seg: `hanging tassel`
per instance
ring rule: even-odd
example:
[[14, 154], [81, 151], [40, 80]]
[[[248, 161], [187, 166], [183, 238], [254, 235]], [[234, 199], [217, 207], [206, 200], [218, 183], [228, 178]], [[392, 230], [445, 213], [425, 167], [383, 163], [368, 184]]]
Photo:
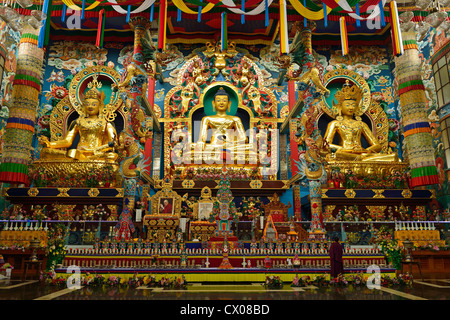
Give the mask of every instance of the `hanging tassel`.
[[348, 40], [346, 24], [345, 19], [346, 18], [342, 17], [340, 19], [340, 30], [341, 40], [342, 54], [344, 57], [347, 53], [348, 55]]
[[102, 9], [101, 11], [100, 9], [99, 16], [98, 27], [96, 41], [96, 45], [98, 48], [102, 48], [103, 46], [104, 31], [105, 23], [105, 16], [104, 9]]
[[265, 25], [266, 27], [269, 26], [269, 15], [268, 4], [268, 0], [265, 0]]
[[222, 12], [221, 17], [222, 21], [221, 26], [221, 50], [223, 51], [227, 50], [227, 41], [228, 43], [227, 34], [227, 14], [226, 12]]
[[154, 10], [154, 4], [152, 4], [150, 10], [150, 22], [153, 22]]
[[287, 54], [289, 51], [288, 29], [287, 23], [287, 19], [286, 4], [285, 0], [280, 0], [279, 10], [281, 11], [279, 12], [280, 18], [279, 17], [280, 24], [280, 50], [281, 54]]
[[380, 13], [379, 17], [380, 15], [381, 26], [384, 27], [386, 26], [385, 15], [384, 17], [383, 1], [380, 1], [378, 4], [380, 9]]
[[165, 50], [166, 36], [166, 31], [167, 11], [167, 2], [166, 0], [162, 0], [160, 1], [159, 22], [159, 30], [158, 45], [158, 49], [162, 50], [163, 51]]
[[[360, 10], [359, 5], [357, 2], [355, 6], [355, 11], [356, 15], [360, 16]], [[356, 19], [356, 26], [359, 27], [361, 26], [360, 20]]]
[[[306, 29], [307, 25], [307, 20], [305, 16], [304, 18], [304, 26]], [[306, 0], [303, 0], [303, 4], [306, 9]]]
[[62, 22], [65, 22], [66, 17], [67, 7], [65, 3], [63, 3], [62, 18], [61, 17]]
[[128, 5], [127, 10], [126, 23], [129, 23], [131, 11], [131, 5]]
[[180, 22], [181, 20], [181, 10], [179, 9], [177, 9], [177, 22]]
[[398, 56], [403, 54], [404, 52], [400, 27], [400, 24], [398, 14], [397, 5], [395, 0], [394, 0], [389, 3], [390, 8], [391, 22], [391, 32], [393, 44], [393, 52], [394, 56]]
[[324, 20], [324, 26], [326, 29], [327, 25], [327, 7], [325, 3], [323, 3]]
[[197, 21], [200, 22], [201, 22], [201, 18], [202, 6], [199, 6], [198, 12], [198, 16]]
[[[245, 0], [242, 0], [241, 7], [241, 11], [245, 12]], [[241, 17], [241, 24], [244, 24], [245, 22], [245, 14], [242, 14]]]
[[45, 38], [48, 37], [47, 28], [50, 29], [50, 17], [51, 13], [49, 9], [51, 6], [51, 0], [44, 0], [42, 11], [47, 15], [47, 19], [45, 20], [44, 21], [39, 33], [38, 44], [38, 48], [43, 48], [46, 42], [48, 43], [48, 39]]
[[83, 21], [85, 18], [85, 10], [86, 0], [83, 0], [82, 3], [81, 18]]

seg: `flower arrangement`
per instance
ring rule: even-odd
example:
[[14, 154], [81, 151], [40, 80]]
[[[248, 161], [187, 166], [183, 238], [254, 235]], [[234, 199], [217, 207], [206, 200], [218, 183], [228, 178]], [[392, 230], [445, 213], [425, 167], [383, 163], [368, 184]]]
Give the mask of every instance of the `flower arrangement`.
[[446, 245], [445, 246], [441, 246], [437, 245], [431, 241], [429, 241], [428, 244], [414, 247], [414, 250], [427, 250], [436, 252], [439, 251], [445, 251], [450, 250], [450, 246]]
[[67, 227], [63, 224], [53, 224], [51, 228], [49, 229], [48, 234], [47, 257], [47, 268], [48, 270], [52, 265], [61, 264], [67, 252], [65, 245], [67, 233]]
[[266, 289], [279, 289], [283, 287], [283, 282], [280, 278], [279, 276], [275, 276], [271, 275], [272, 276], [266, 276], [265, 284], [264, 285]]
[[311, 280], [310, 276], [306, 275], [302, 276], [303, 277], [298, 277], [298, 275], [296, 275], [293, 280], [291, 287], [305, 287], [311, 285]]
[[162, 277], [158, 283], [157, 286], [161, 287], [165, 289], [187, 289], [187, 283], [184, 276], [180, 277], [172, 278], [165, 277]]
[[401, 274], [395, 277], [391, 278], [390, 276], [386, 275], [381, 276], [381, 286], [385, 287], [400, 286], [408, 286], [412, 285], [412, 276], [407, 273], [405, 274]]
[[42, 208], [40, 205], [36, 205], [36, 207], [33, 207], [32, 205], [32, 219], [37, 220], [40, 222], [48, 218], [46, 215], [46, 206], [45, 204]]
[[4, 263], [0, 269], [3, 270], [10, 269], [14, 269], [14, 267], [9, 263]]
[[329, 285], [330, 283], [330, 282], [325, 275], [318, 275], [311, 281], [311, 285], [312, 284], [319, 287], [325, 287]]
[[138, 209], [143, 209], [144, 207], [145, 206], [143, 201], [137, 201], [135, 204], [135, 208]]
[[338, 276], [330, 280], [329, 284], [332, 286], [347, 286], [349, 283], [349, 281], [345, 278], [343, 274], [339, 274]]
[[349, 275], [347, 279], [349, 283], [350, 283], [354, 286], [365, 286], [367, 281], [364, 277], [362, 272], [359, 272]]
[[401, 270], [401, 263], [403, 256], [402, 249], [398, 245], [398, 241], [393, 238], [391, 233], [385, 226], [381, 226], [378, 230], [374, 229], [374, 238], [371, 240], [378, 245], [385, 256], [388, 262], [391, 263], [396, 270]]
[[99, 220], [103, 220], [101, 219], [107, 215], [107, 213], [105, 209], [102, 204], [98, 204], [96, 207], [95, 212], [95, 214]]

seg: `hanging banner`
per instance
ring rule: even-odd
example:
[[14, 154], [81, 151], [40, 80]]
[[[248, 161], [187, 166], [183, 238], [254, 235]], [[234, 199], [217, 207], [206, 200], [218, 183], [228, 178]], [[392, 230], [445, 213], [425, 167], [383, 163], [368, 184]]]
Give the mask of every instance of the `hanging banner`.
[[[154, 4], [155, 0], [145, 0], [139, 7], [132, 11], [130, 11], [130, 14], [133, 14], [142, 12], [146, 10], [152, 6]], [[127, 10], [126, 10], [121, 7], [122, 6], [117, 4], [116, 0], [110, 0], [107, 2], [113, 4], [111, 5], [116, 12], [124, 14], [127, 14]]]
[[[322, 20], [324, 17], [324, 10], [322, 9], [318, 11], [314, 11], [310, 10], [303, 5], [300, 1], [296, 0], [289, 0], [291, 4], [297, 12], [307, 19], [312, 20]], [[332, 8], [326, 6], [326, 13], [328, 14], [331, 12]]]
[[279, 7], [279, 14], [280, 36], [280, 50], [281, 54], [285, 54], [289, 53], [289, 45], [288, 32], [287, 15], [286, 4], [285, 0], [280, 0]]
[[[225, 0], [221, 2], [223, 3], [222, 4], [228, 7], [227, 9], [234, 13], [238, 14], [247, 15], [257, 15], [263, 13], [265, 10], [267, 14], [269, 12], [267, 11], [266, 10], [266, 0], [261, 1], [261, 2], [257, 7], [250, 11], [246, 12], [240, 9], [234, 8], [229, 8], [232, 7], [236, 7], [236, 6], [233, 0]], [[271, 5], [273, 1], [274, 0], [267, 0], [267, 7]]]
[[347, 53], [348, 55], [348, 41], [347, 30], [346, 26], [345, 17], [341, 17], [340, 20], [340, 30], [341, 40], [342, 54], [344, 57]]
[[[183, 0], [174, 0], [172, 1], [175, 6], [183, 12], [189, 14], [198, 14], [198, 12], [192, 10], [187, 7]], [[201, 13], [205, 13], [211, 10], [215, 5], [214, 3], [208, 3], [203, 9], [202, 7]]]
[[167, 18], [167, 0], [162, 0], [160, 1], [159, 22], [159, 28], [158, 45], [158, 49], [165, 51], [166, 37], [166, 32], [167, 22], [166, 24]]
[[[80, 7], [77, 5], [71, 0], [62, 0], [64, 4], [68, 7], [73, 10], [80, 11], [84, 8]], [[99, 5], [100, 5], [102, 1], [96, 1], [86, 8], [83, 9], [85, 10], [91, 10], [95, 8]]]
[[402, 36], [400, 26], [396, 1], [392, 0], [389, 5], [390, 9], [391, 21], [391, 32], [393, 44], [393, 52], [394, 56], [398, 56], [403, 54], [404, 52], [402, 40]]

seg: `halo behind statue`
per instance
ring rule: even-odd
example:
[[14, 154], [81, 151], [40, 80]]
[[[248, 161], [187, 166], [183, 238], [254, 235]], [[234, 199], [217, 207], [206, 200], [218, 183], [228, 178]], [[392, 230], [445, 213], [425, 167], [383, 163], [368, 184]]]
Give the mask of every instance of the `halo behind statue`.
[[[103, 85], [102, 91], [108, 90], [112, 87], [108, 84], [120, 84], [121, 75], [115, 70], [106, 66], [93, 66], [91, 67], [87, 67], [76, 74], [70, 84], [69, 91], [69, 98], [70, 102], [78, 114], [84, 115], [83, 104], [84, 94], [89, 91], [88, 85], [97, 78]], [[118, 109], [122, 103], [118, 92], [111, 95], [111, 99], [107, 94], [104, 103], [109, 104], [112, 111], [114, 111]]]
[[345, 69], [338, 69], [327, 72], [324, 76], [324, 86], [330, 90], [330, 94], [328, 98], [322, 95], [321, 107], [323, 111], [331, 117], [335, 119], [338, 114], [338, 111], [333, 102], [335, 95], [337, 91], [337, 85], [340, 89], [345, 84], [348, 79], [350, 85], [354, 85], [358, 86], [362, 93], [360, 105], [356, 111], [354, 116], [360, 116], [364, 114], [370, 106], [371, 100], [371, 95], [368, 83], [366, 82], [364, 78], [357, 73], [351, 70]]
[[229, 115], [235, 115], [238, 109], [238, 107], [242, 106], [242, 99], [237, 88], [233, 85], [227, 82], [215, 82], [210, 85], [204, 89], [203, 93], [200, 97], [199, 105], [202, 106], [203, 104], [205, 114], [209, 116], [217, 114], [213, 110], [212, 102], [217, 91], [221, 88], [226, 91], [228, 95], [231, 102], [230, 110], [226, 112]]

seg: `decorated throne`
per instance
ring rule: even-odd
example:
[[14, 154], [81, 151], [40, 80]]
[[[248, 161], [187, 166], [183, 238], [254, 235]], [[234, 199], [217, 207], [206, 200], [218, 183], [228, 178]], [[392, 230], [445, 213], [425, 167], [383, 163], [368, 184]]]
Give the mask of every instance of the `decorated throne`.
[[267, 228], [273, 227], [276, 230], [277, 238], [283, 241], [293, 237], [292, 235], [295, 234], [298, 238], [300, 240], [307, 238], [307, 232], [298, 224], [294, 224], [288, 217], [288, 210], [291, 206], [290, 202], [288, 205], [281, 202], [277, 193], [274, 193], [274, 196], [270, 198], [270, 203], [263, 205], [265, 212], [265, 225], [264, 232], [263, 236], [267, 236]]

